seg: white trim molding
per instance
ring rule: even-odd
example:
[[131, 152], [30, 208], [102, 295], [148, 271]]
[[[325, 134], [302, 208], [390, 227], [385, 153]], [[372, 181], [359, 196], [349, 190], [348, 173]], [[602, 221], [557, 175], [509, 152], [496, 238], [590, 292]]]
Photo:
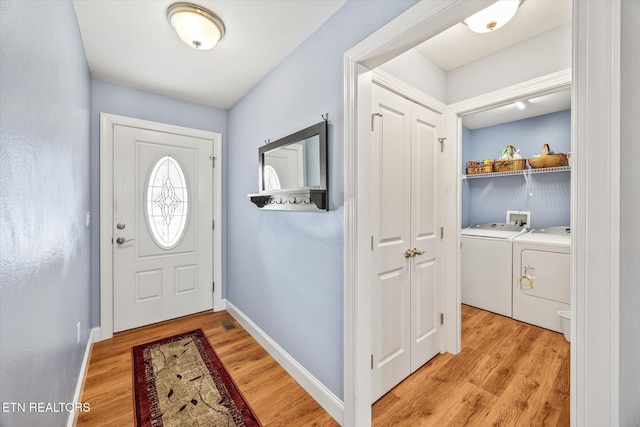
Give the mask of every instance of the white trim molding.
[[112, 245], [113, 232], [113, 132], [114, 126], [119, 125], [146, 129], [161, 132], [166, 132], [212, 140], [213, 144], [213, 154], [215, 161], [213, 175], [213, 213], [215, 224], [213, 232], [213, 279], [216, 284], [213, 293], [213, 311], [219, 311], [225, 309], [222, 297], [222, 230], [224, 226], [222, 222], [221, 196], [222, 192], [222, 135], [214, 132], [189, 128], [105, 113], [100, 113], [100, 266], [100, 318], [101, 340], [112, 338], [113, 334], [113, 260]]
[[620, 177], [620, 69], [621, 4], [619, 0], [599, 1], [573, 1], [573, 42], [572, 145], [572, 213], [573, 311], [571, 359], [571, 402], [572, 426], [617, 426], [619, 418], [619, 363]]
[[572, 69], [568, 68], [554, 73], [517, 84], [485, 94], [465, 100], [449, 105], [449, 108], [459, 116], [463, 116], [479, 112], [487, 109], [509, 104], [523, 97], [532, 96], [540, 96], [562, 90], [571, 88], [572, 76]]
[[[81, 396], [84, 386], [88, 369], [93, 346], [95, 342], [99, 341], [100, 335], [100, 327], [91, 329], [89, 335], [85, 349], [83, 360], [80, 368], [72, 403], [85, 403], [80, 401]], [[76, 425], [77, 421], [78, 412], [74, 411], [69, 413], [69, 417], [67, 423], [67, 427], [72, 427]]]
[[447, 107], [447, 105], [433, 97], [400, 80], [384, 71], [378, 69], [372, 70], [372, 82], [376, 83], [404, 97], [440, 114], [444, 112]]
[[344, 405], [342, 401], [307, 370], [294, 358], [280, 346], [267, 334], [245, 314], [228, 300], [224, 300], [228, 312], [295, 380], [339, 423], [342, 424], [344, 412]]

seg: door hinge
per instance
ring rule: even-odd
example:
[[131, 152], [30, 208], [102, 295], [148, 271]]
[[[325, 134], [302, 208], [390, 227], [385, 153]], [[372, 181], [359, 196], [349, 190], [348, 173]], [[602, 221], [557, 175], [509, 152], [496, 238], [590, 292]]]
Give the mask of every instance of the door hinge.
[[212, 292], [215, 292], [215, 281], [213, 281], [212, 284]]
[[375, 250], [374, 249], [374, 236], [372, 234], [370, 241], [370, 243], [371, 251]]
[[215, 220], [212, 220], [212, 230], [215, 230]]
[[440, 141], [441, 148], [441, 152], [445, 151], [444, 150], [444, 144], [447, 139], [448, 138], [438, 138], [439, 143]]
[[373, 133], [374, 129], [374, 118], [377, 116], [381, 117], [384, 116], [380, 113], [372, 113], [371, 116], [371, 130]]
[[374, 368], [374, 357], [372, 353], [371, 355], [371, 370], [375, 369]]
[[444, 323], [444, 313], [440, 313], [440, 324], [443, 325]]
[[212, 162], [212, 168], [215, 168], [215, 164], [216, 158], [215, 156], [210, 156], [209, 158]]
[[444, 226], [440, 227], [440, 237], [442, 241], [444, 237], [444, 227], [442, 227]]

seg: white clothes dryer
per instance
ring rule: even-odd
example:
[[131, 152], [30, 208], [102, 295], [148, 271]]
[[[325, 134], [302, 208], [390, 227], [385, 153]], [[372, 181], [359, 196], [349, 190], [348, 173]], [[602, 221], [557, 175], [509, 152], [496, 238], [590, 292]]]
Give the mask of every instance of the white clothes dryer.
[[570, 227], [560, 226], [555, 226], [532, 230], [513, 239], [513, 279], [514, 283], [513, 302], [513, 318], [528, 323], [558, 332], [562, 332], [558, 311], [563, 310], [570, 311], [570, 260], [571, 246]]
[[509, 317], [512, 317], [512, 239], [527, 230], [522, 226], [500, 223], [485, 223], [472, 226], [461, 230], [461, 277], [461, 291], [462, 303]]

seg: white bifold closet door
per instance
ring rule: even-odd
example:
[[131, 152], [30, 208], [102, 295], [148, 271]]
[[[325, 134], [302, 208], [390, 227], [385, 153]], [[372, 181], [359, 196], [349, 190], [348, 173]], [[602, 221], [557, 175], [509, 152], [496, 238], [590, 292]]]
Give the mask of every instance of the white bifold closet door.
[[441, 115], [375, 84], [372, 95], [374, 120], [371, 154], [372, 206], [371, 212], [373, 228], [372, 245], [373, 269], [371, 274], [372, 288], [372, 400], [375, 401], [441, 351], [441, 340], [439, 271], [441, 238], [437, 206], [438, 158], [440, 151], [438, 137]]

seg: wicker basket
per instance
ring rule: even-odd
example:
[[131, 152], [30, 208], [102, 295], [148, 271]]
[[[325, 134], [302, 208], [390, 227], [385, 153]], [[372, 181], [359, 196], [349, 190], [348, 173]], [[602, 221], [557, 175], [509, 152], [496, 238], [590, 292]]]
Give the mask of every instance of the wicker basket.
[[493, 170], [493, 162], [486, 164], [480, 162], [476, 164], [472, 164], [471, 162], [467, 162], [467, 174], [472, 175], [472, 174], [476, 174], [491, 173]]
[[544, 144], [541, 155], [537, 157], [533, 157], [528, 159], [529, 165], [533, 168], [545, 168], [564, 166], [567, 160], [567, 155], [563, 153], [553, 154], [548, 154], [552, 152], [548, 144]]
[[513, 155], [518, 151], [515, 147], [511, 145], [507, 145], [502, 152], [500, 160], [495, 160], [493, 168], [494, 172], [498, 172], [515, 171], [522, 170], [526, 168], [526, 159], [518, 158], [513, 158]]

